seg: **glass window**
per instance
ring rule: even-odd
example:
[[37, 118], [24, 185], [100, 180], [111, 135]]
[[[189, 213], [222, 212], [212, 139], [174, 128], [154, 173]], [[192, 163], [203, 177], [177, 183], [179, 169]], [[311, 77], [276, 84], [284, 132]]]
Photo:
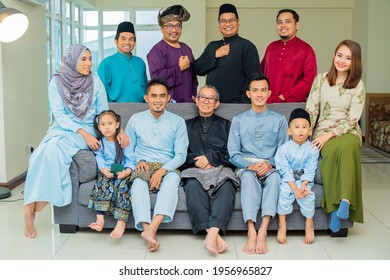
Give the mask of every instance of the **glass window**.
[[54, 25], [54, 47], [55, 63], [55, 67], [54, 71], [56, 72], [59, 71], [60, 67], [61, 60], [62, 54], [62, 38], [61, 40], [62, 32], [61, 23], [59, 20], [55, 20]]
[[115, 43], [114, 41], [116, 33], [116, 31], [106, 31], [104, 32], [103, 33], [103, 58], [104, 58], [113, 54], [117, 52], [117, 48]]
[[157, 20], [158, 10], [150, 11], [152, 10], [137, 10], [136, 13], [136, 24], [143, 25], [156, 25], [158, 24]]
[[137, 38], [142, 38], [142, 40], [137, 40], [136, 43], [136, 47], [137, 51], [136, 55], [143, 59], [146, 64], [148, 78], [150, 78], [148, 65], [146, 57], [152, 47], [158, 42], [162, 39], [162, 34], [160, 30], [156, 31], [152, 30], [154, 31], [136, 31], [136, 34]]
[[73, 43], [77, 44], [80, 43], [80, 29], [77, 27], [75, 27], [74, 32], [74, 39]]
[[71, 45], [71, 26], [68, 24], [66, 24], [65, 29], [65, 46], [66, 48]]
[[103, 11], [103, 25], [117, 25], [122, 22], [125, 21], [129, 21], [130, 19], [130, 15], [128, 11]]
[[71, 18], [71, 14], [70, 3], [68, 2], [65, 3], [66, 14], [66, 18], [69, 19]]
[[76, 5], [74, 8], [74, 19], [77, 23], [79, 20], [79, 9]]
[[84, 11], [83, 14], [83, 22], [84, 26], [98, 26], [98, 11]]
[[92, 68], [93, 71], [96, 71], [97, 69], [99, 57], [99, 50], [98, 31], [96, 30], [84, 30], [83, 34], [84, 36], [84, 44], [89, 48], [91, 52], [93, 65]]
[[54, 6], [55, 14], [57, 15], [61, 15], [61, 0], [55, 0]]

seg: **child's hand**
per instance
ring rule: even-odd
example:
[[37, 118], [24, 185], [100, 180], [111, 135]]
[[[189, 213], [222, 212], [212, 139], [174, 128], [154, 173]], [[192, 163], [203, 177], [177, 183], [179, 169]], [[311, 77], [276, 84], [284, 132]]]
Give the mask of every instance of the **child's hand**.
[[293, 190], [296, 200], [297, 199], [303, 198], [303, 195], [302, 190], [301, 190], [297, 188], [296, 190]]
[[101, 168], [100, 171], [105, 177], [110, 179], [114, 177], [114, 176], [113, 172], [112, 174], [109, 168]]
[[303, 184], [301, 188], [303, 197], [305, 197], [311, 193], [311, 192], [310, 188], [306, 187], [308, 186]]
[[126, 168], [126, 170], [118, 172], [117, 173], [117, 178], [119, 179], [123, 179], [131, 175], [132, 171], [132, 169], [130, 168]]

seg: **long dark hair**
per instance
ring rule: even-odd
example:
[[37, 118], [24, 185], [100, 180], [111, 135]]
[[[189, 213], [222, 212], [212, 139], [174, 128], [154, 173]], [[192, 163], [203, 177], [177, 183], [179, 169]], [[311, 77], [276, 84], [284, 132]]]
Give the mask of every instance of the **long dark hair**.
[[[120, 124], [121, 122], [121, 117], [112, 110], [107, 110], [103, 111], [94, 117], [94, 129], [98, 140], [101, 141], [104, 135], [101, 132], [98, 127], [99, 122], [99, 118], [107, 114], [112, 116], [116, 122]], [[115, 159], [115, 163], [120, 164], [123, 162], [124, 157], [123, 150], [120, 145], [117, 139], [117, 137], [119, 133], [121, 128], [120, 125], [119, 125], [115, 132], [114, 139], [116, 151]], [[102, 145], [104, 145], [102, 141]]]
[[[351, 89], [356, 87], [360, 81], [362, 74], [362, 68], [363, 70], [361, 54], [361, 49], [360, 45], [356, 42], [351, 40], [344, 40], [338, 44], [333, 54], [336, 55], [338, 50], [341, 46], [346, 46], [351, 52], [351, 67], [348, 73], [347, 79], [345, 81], [343, 87], [345, 89]], [[337, 74], [337, 70], [334, 65], [334, 59], [332, 59], [332, 65], [326, 76], [327, 79], [330, 86], [334, 86], [336, 83]]]

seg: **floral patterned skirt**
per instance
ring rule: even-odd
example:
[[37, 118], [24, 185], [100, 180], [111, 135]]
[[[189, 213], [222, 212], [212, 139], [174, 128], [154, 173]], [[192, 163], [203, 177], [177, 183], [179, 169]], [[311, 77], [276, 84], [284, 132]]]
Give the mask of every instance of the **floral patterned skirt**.
[[98, 172], [98, 177], [89, 199], [88, 208], [94, 209], [96, 211], [102, 211], [107, 213], [113, 215], [115, 219], [120, 220], [127, 222], [131, 208], [131, 198], [130, 191], [131, 185], [130, 180], [130, 176], [126, 178], [121, 180], [113, 178], [111, 179], [106, 178], [102, 173]]

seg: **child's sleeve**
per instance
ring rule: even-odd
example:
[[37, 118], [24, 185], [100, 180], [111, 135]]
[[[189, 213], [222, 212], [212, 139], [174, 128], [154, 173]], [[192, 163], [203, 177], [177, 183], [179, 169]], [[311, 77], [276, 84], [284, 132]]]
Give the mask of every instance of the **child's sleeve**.
[[99, 150], [95, 151], [93, 151], [95, 155], [95, 158], [99, 172], [102, 168], [110, 168], [110, 165], [107, 164], [104, 156], [104, 152], [103, 148], [102, 141], [100, 141], [100, 145]]
[[295, 182], [292, 169], [291, 168], [288, 159], [288, 149], [286, 145], [281, 145], [278, 149], [275, 155], [275, 162], [276, 168], [279, 172], [281, 176], [282, 182], [291, 182], [291, 181]]
[[309, 149], [308, 158], [304, 166], [304, 173], [301, 178], [302, 181], [306, 181], [313, 182], [315, 176], [315, 172], [317, 168], [318, 161], [319, 155], [319, 150], [314, 147], [311, 147], [311, 146], [307, 148]]

